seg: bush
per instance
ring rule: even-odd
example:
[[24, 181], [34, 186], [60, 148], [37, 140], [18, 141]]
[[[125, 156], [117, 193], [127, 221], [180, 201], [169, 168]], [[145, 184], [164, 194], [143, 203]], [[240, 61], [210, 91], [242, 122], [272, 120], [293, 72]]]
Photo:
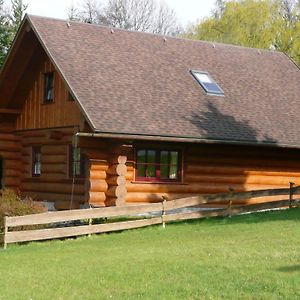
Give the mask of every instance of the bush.
[[3, 218], [5, 216], [19, 216], [38, 213], [45, 212], [46, 208], [42, 205], [35, 202], [30, 198], [28, 197], [23, 198], [15, 192], [12, 190], [6, 189], [0, 191], [0, 218]]

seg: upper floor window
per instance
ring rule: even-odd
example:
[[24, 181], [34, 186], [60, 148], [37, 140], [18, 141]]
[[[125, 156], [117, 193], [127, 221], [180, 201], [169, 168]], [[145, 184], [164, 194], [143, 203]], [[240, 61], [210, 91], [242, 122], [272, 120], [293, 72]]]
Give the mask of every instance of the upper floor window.
[[49, 72], [44, 74], [44, 102], [46, 103], [53, 102], [54, 98], [54, 74], [53, 72]]
[[41, 147], [33, 147], [32, 150], [32, 176], [36, 177], [41, 175]]
[[224, 95], [224, 93], [222, 89], [220, 87], [207, 72], [193, 71], [190, 72], [206, 92], [207, 94], [212, 95]]
[[75, 148], [71, 146], [70, 147], [70, 151], [69, 156], [70, 162], [69, 160], [70, 172], [70, 177], [84, 177], [85, 174], [84, 169], [84, 157], [81, 152], [80, 148]]
[[146, 149], [137, 149], [136, 154], [136, 180], [139, 181], [167, 182], [177, 181], [181, 181], [181, 155], [180, 151], [174, 150], [168, 150]]

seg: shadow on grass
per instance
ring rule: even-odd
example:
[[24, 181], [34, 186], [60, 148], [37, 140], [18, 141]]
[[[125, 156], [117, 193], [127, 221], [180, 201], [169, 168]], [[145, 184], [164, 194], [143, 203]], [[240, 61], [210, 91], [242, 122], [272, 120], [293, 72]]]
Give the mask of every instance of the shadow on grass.
[[300, 265], [294, 265], [292, 266], [287, 266], [278, 268], [277, 270], [281, 272], [291, 273], [294, 272], [300, 272]]
[[300, 221], [300, 207], [290, 209], [282, 210], [259, 212], [248, 214], [232, 216], [233, 217], [216, 217], [200, 219], [190, 220], [178, 222], [171, 223], [176, 224], [180, 225], [182, 222], [190, 224], [196, 223], [213, 224], [222, 226], [223, 225], [246, 224], [266, 222], [277, 221]]

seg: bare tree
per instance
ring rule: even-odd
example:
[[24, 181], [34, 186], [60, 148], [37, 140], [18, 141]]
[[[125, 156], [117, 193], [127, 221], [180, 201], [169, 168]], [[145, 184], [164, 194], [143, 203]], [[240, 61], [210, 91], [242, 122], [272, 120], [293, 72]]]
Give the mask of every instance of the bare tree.
[[175, 35], [182, 31], [182, 30], [178, 23], [175, 12], [164, 3], [153, 0], [108, 0], [105, 6], [101, 6], [99, 0], [83, 0], [83, 4], [78, 8], [73, 7], [73, 8], [69, 10], [69, 18], [78, 19], [85, 22], [101, 24], [129, 30], [143, 31], [148, 32], [166, 35]]

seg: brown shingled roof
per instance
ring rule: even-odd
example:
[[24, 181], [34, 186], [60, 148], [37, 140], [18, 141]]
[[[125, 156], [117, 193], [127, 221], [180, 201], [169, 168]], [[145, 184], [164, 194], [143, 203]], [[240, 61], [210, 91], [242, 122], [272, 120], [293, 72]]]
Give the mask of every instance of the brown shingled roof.
[[[112, 30], [107, 27], [75, 22], [71, 22], [69, 27], [66, 21], [40, 17], [28, 16], [29, 21], [55, 63], [65, 78], [77, 99], [81, 104], [95, 132], [102, 132], [162, 136], [170, 136], [229, 141], [276, 143], [280, 145], [300, 145], [300, 72], [298, 67], [283, 53], [255, 49], [235, 46], [167, 37], [166, 40], [161, 36], [138, 32], [133, 32], [117, 29]], [[207, 95], [190, 73], [190, 70], [208, 71], [225, 92], [224, 97]]]

